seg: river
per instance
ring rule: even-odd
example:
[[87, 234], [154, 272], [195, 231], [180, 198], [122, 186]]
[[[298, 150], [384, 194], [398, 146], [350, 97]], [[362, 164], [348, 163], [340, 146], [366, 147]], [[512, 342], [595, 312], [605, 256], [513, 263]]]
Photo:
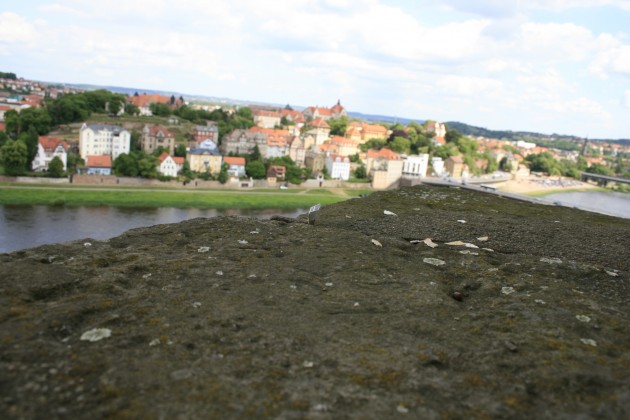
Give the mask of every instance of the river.
[[549, 202], [556, 203], [564, 206], [577, 207], [581, 209], [605, 214], [625, 218], [630, 218], [630, 194], [617, 192], [587, 191], [579, 192], [566, 192], [550, 194], [541, 198]]
[[47, 244], [58, 243], [87, 238], [103, 240], [115, 237], [130, 229], [161, 224], [175, 223], [199, 217], [234, 216], [245, 216], [261, 218], [269, 218], [274, 215], [282, 215], [288, 217], [295, 217], [308, 211], [306, 210], [228, 210], [206, 209], [95, 207], [32, 206], [0, 205], [0, 254]]

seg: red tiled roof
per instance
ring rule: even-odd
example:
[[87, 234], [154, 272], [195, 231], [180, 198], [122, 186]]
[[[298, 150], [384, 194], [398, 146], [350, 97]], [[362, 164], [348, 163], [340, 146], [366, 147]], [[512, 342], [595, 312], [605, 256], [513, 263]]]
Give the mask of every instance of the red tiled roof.
[[112, 160], [111, 156], [106, 155], [102, 156], [92, 155], [87, 155], [85, 161], [86, 159], [86, 166], [92, 168], [112, 168]]
[[320, 118], [316, 118], [309, 124], [312, 126], [316, 128], [330, 128], [329, 124], [324, 120]]
[[172, 158], [175, 162], [175, 163], [179, 165], [183, 165], [185, 161], [185, 158], [183, 157], [179, 157], [173, 156]]
[[39, 136], [38, 139], [39, 144], [41, 144], [45, 151], [49, 152], [53, 152], [60, 144], [66, 152], [69, 146], [64, 140], [59, 138], [46, 136]]
[[143, 94], [136, 96], [132, 96], [128, 98], [128, 102], [133, 104], [139, 107], [148, 107], [152, 103], [161, 103], [168, 104], [170, 100], [170, 97], [154, 94]]
[[230, 165], [242, 165], [244, 166], [246, 162], [244, 157], [235, 157], [227, 156], [223, 158], [224, 162]]
[[154, 137], [158, 135], [158, 133], [162, 132], [163, 136], [166, 137], [170, 138], [174, 137], [174, 134], [164, 127], [163, 126], [155, 125], [156, 126], [151, 126], [149, 129], [149, 135], [153, 137]]
[[373, 149], [369, 149], [367, 153], [367, 158], [377, 159], [382, 158], [380, 159], [395, 160], [399, 160], [401, 159], [400, 155], [392, 151], [393, 150], [382, 148], [384, 149], [379, 150]]

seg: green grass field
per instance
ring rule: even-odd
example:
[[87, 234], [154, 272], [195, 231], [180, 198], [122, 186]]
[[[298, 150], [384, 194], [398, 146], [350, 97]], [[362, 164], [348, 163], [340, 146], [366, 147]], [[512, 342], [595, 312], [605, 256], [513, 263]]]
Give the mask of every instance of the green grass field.
[[329, 195], [287, 194], [274, 191], [274, 193], [266, 192], [196, 191], [109, 190], [99, 189], [84, 190], [53, 188], [6, 188], [0, 186], [0, 204], [11, 205], [54, 205], [79, 206], [155, 207], [199, 208], [236, 209], [258, 209], [271, 208], [292, 209], [303, 208], [318, 204], [326, 205], [345, 200], [344, 197]]

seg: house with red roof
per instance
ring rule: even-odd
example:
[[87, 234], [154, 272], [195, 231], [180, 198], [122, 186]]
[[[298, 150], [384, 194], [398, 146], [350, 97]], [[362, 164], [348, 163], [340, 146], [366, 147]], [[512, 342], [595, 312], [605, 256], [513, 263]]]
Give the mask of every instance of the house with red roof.
[[286, 173], [286, 167], [284, 166], [277, 165], [273, 165], [268, 168], [267, 173], [267, 181], [270, 183], [274, 183], [278, 181], [282, 181], [285, 179]]
[[155, 94], [147, 94], [145, 93], [141, 95], [135, 95], [127, 98], [127, 102], [139, 107], [140, 115], [145, 116], [151, 116], [152, 114], [150, 107], [151, 104], [158, 103], [165, 104], [172, 108], [176, 108], [185, 105], [181, 99]]
[[282, 115], [280, 112], [265, 110], [256, 110], [252, 112], [254, 122], [258, 127], [267, 128], [273, 128], [280, 125]]
[[69, 147], [67, 143], [61, 138], [46, 136], [39, 136], [38, 139], [37, 153], [34, 158], [31, 165], [32, 170], [36, 172], [44, 172], [48, 170], [48, 166], [54, 157], [58, 157], [63, 163], [63, 167], [64, 171], [67, 170], [67, 155]]
[[173, 177], [177, 177], [183, 168], [183, 166], [186, 158], [182, 157], [171, 156], [168, 152], [163, 152], [159, 157], [158, 172], [165, 176]]
[[366, 169], [372, 181], [372, 187], [376, 189], [385, 189], [397, 186], [402, 176], [404, 161], [400, 155], [392, 150], [383, 148], [382, 150], [371, 149], [367, 151], [366, 164]]
[[227, 156], [223, 158], [223, 162], [229, 165], [229, 167], [227, 171], [228, 175], [234, 178], [240, 178], [246, 176], [246, 160], [242, 157], [237, 157]]
[[175, 138], [174, 134], [164, 127], [159, 125], [152, 125], [154, 126], [145, 125], [142, 132], [141, 143], [142, 150], [150, 154], [156, 151], [160, 146], [170, 154], [173, 154], [175, 146]]
[[328, 120], [332, 118], [339, 118], [342, 116], [347, 116], [347, 112], [344, 107], [340, 104], [340, 100], [334, 106], [330, 108], [320, 107], [316, 107], [312, 106], [304, 109], [302, 112], [303, 115], [306, 120], [313, 120], [317, 118], [320, 118], [324, 120]]
[[112, 157], [109, 155], [88, 155], [84, 157], [85, 163], [85, 169], [83, 170], [86, 174], [97, 175], [112, 175]]
[[317, 145], [321, 144], [329, 139], [330, 131], [331, 130], [329, 124], [323, 119], [318, 117], [312, 120], [307, 126], [311, 128], [304, 134], [313, 136]]

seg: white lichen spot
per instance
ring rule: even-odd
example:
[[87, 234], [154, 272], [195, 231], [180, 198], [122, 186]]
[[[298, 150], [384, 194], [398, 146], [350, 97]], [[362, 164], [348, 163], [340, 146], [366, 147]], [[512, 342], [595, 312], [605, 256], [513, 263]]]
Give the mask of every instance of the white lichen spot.
[[201, 307], [202, 303], [201, 305], [201, 302], [194, 302], [193, 305], [194, 308], [198, 308]]
[[456, 221], [459, 223], [463, 223], [462, 224], [468, 223], [466, 222], [468, 221], [461, 219]]
[[160, 344], [160, 339], [157, 338], [153, 340], [149, 343], [149, 346], [154, 347], [152, 346], [156, 346]]
[[255, 278], [258, 276], [255, 274], [251, 274], [247, 277], [250, 278]]
[[544, 305], [547, 303], [545, 301], [540, 299], [536, 299], [535, 302], [536, 303]]
[[446, 245], [453, 246], [463, 246], [466, 244], [462, 241], [452, 241], [447, 243], [446, 244]]
[[399, 404], [397, 407], [397, 412], [401, 413], [402, 414], [407, 414], [409, 411], [409, 409], [404, 406], [405, 405]]
[[223, 276], [224, 272], [223, 274], [223, 271], [219, 270], [218, 272], [217, 270], [215, 274], [219, 276]]
[[290, 287], [291, 289], [296, 290], [297, 288], [297, 286], [295, 285], [290, 285]]
[[210, 248], [206, 246], [203, 246], [198, 249], [198, 253], [204, 253], [209, 252]]
[[501, 293], [507, 295], [511, 294], [515, 292], [515, 290], [513, 287], [507, 286], [503, 286], [501, 290]]
[[386, 210], [384, 210], [384, 215], [391, 216], [397, 216], [397, 214], [393, 212]]
[[356, 302], [352, 305], [355, 307], [359, 307], [359, 302]]
[[346, 218], [350, 219], [353, 217], [349, 215], [345, 215]]
[[304, 361], [302, 365], [304, 366], [302, 367], [308, 368], [312, 368], [314, 366], [314, 362], [310, 361]]
[[488, 241], [489, 237], [487, 236], [481, 236], [483, 237], [478, 237], [477, 240], [481, 242], [483, 242]]
[[467, 255], [465, 254], [472, 255], [479, 255], [479, 253], [470, 251], [468, 250], [463, 250], [458, 252], [461, 254]]
[[238, 243], [242, 245], [248, 244], [248, 241], [244, 240], [238, 240]]
[[432, 248], [434, 248], [438, 247], [438, 244], [433, 242], [431, 238], [427, 238], [423, 240], [423, 243]]
[[588, 345], [595, 347], [597, 347], [597, 343], [595, 340], [591, 339], [580, 338], [580, 340], [583, 344]]
[[606, 274], [608, 274], [608, 275], [613, 277], [617, 277], [620, 275], [617, 272], [605, 270]]
[[490, 248], [482, 248], [482, 250], [484, 250], [488, 252], [494, 252], [494, 250]]
[[86, 247], [89, 247], [93, 245], [89, 242], [88, 242], [84, 243], [85, 248]]
[[251, 230], [250, 234], [259, 234], [260, 232], [256, 230], [252, 231]]
[[142, 277], [143, 279], [147, 279], [151, 277], [153, 275], [150, 273], [146, 273], [148, 274], [144, 274]]
[[576, 315], [576, 319], [579, 321], [587, 323], [591, 321], [591, 318], [589, 316], [583, 315]]
[[486, 271], [491, 272], [495, 272], [499, 271], [499, 269], [495, 267], [491, 268], [490, 268]]
[[464, 243], [464, 246], [468, 248], [473, 248], [478, 249], [479, 247], [471, 243]]
[[562, 260], [558, 258], [550, 258], [544, 257], [539, 260], [542, 262], [543, 262], [551, 264], [561, 264], [562, 262]]
[[445, 261], [435, 258], [424, 258], [422, 262], [436, 266], [440, 266], [445, 264]]
[[374, 239], [373, 240], [372, 238], [371, 243], [379, 247], [382, 247], [382, 245], [378, 240]]
[[328, 287], [332, 287], [333, 285], [333, 283], [332, 282], [329, 282], [325, 283], [325, 286]]
[[111, 330], [107, 328], [97, 328], [84, 332], [79, 340], [86, 341], [95, 342], [111, 336]]
[[429, 284], [433, 286], [437, 285], [438, 284], [432, 281], [429, 283]]

